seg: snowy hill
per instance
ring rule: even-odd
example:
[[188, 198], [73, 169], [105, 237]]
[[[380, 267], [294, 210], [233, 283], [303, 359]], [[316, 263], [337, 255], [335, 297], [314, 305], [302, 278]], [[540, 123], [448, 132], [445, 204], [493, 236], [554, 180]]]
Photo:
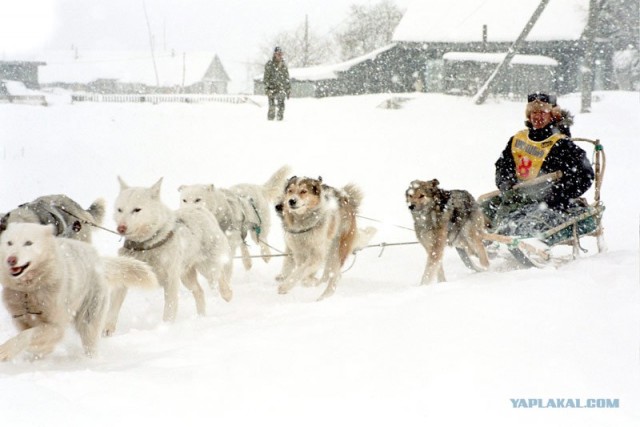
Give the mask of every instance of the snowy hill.
[[[449, 282], [425, 287], [417, 286], [425, 263], [424, 251], [418, 244], [365, 250], [349, 260], [335, 296], [320, 303], [314, 302], [322, 289], [297, 287], [287, 296], [278, 295], [274, 278], [281, 268], [281, 257], [266, 264], [256, 259], [252, 270], [244, 271], [238, 259], [234, 265], [234, 300], [226, 304], [215, 291], [207, 288], [208, 316], [198, 319], [191, 296], [183, 289], [176, 323], [162, 324], [162, 292], [133, 290], [125, 301], [116, 335], [102, 341], [98, 359], [84, 358], [77, 335], [70, 331], [54, 353], [43, 360], [20, 359], [0, 365], [0, 424], [10, 426], [25, 422], [61, 426], [147, 425], [151, 420], [180, 425], [325, 426], [329, 425], [406, 426], [457, 426], [485, 424], [500, 426], [633, 426], [640, 417], [640, 383], [639, 200], [635, 188], [640, 104], [637, 93], [598, 92], [591, 114], [579, 114], [580, 95], [563, 96], [558, 102], [576, 114], [573, 135], [602, 139], [608, 158], [602, 197], [607, 207], [604, 220], [609, 251], [598, 255], [593, 240], [583, 240], [588, 252], [578, 260], [543, 269], [517, 269], [508, 259], [494, 262], [489, 272], [478, 274], [467, 270], [451, 248], [446, 253], [444, 266]], [[211, 182], [224, 188], [241, 182], [262, 183], [283, 164], [291, 165], [296, 175], [321, 176], [327, 184], [339, 187], [353, 181], [366, 193], [361, 215], [360, 225], [379, 228], [372, 243], [413, 242], [412, 223], [403, 198], [410, 180], [438, 178], [444, 188], [464, 188], [477, 196], [493, 189], [493, 164], [511, 135], [524, 126], [524, 104], [495, 99], [477, 107], [470, 99], [436, 94], [407, 94], [401, 109], [378, 108], [389, 96], [289, 100], [284, 122], [266, 122], [266, 99], [255, 98], [263, 107], [250, 104], [69, 104], [65, 95], [49, 95], [50, 107], [1, 104], [0, 212], [45, 194], [65, 193], [86, 207], [99, 196], [107, 199], [109, 214], [104, 226], [114, 229], [111, 214], [120, 176], [131, 185], [149, 186], [163, 176], [162, 199], [172, 207], [178, 207], [178, 185]], [[618, 399], [619, 408], [515, 409], [511, 399]], [[94, 240], [101, 253], [114, 255], [123, 242], [107, 231], [97, 231]], [[16, 334], [8, 313], [0, 307], [0, 343]], [[282, 249], [281, 230], [274, 215], [273, 245]], [[565, 248], [555, 248], [558, 256], [566, 255]]]

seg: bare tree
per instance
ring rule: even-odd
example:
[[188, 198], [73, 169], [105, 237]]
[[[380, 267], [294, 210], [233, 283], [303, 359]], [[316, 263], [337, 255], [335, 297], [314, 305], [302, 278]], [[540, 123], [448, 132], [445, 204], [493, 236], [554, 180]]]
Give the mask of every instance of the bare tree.
[[614, 57], [614, 78], [619, 88], [623, 90], [640, 90], [640, 0], [597, 0], [598, 20], [596, 38], [600, 43], [604, 42], [607, 47], [615, 52]]
[[346, 60], [363, 55], [388, 44], [392, 41], [393, 34], [404, 13], [391, 0], [381, 0], [380, 2], [372, 5], [351, 5], [348, 19], [344, 30], [337, 34], [337, 41], [340, 46], [342, 59]]
[[589, 16], [587, 25], [584, 36], [586, 46], [582, 69], [581, 100], [581, 113], [589, 113], [591, 110], [591, 100], [593, 88], [594, 69], [595, 63], [594, 57], [595, 39], [597, 33], [598, 17], [598, 0], [590, 0], [589, 7]]
[[604, 39], [612, 45], [615, 50], [619, 51], [627, 49], [638, 49], [638, 44], [640, 40], [640, 0], [598, 0], [596, 6], [598, 10], [597, 38]]
[[271, 57], [275, 46], [279, 46], [284, 50], [286, 61], [290, 67], [307, 67], [322, 64], [335, 60], [335, 46], [329, 38], [324, 38], [318, 35], [310, 28], [308, 16], [305, 16], [305, 22], [292, 31], [284, 31], [273, 36], [267, 43], [262, 46], [261, 50], [266, 57]]

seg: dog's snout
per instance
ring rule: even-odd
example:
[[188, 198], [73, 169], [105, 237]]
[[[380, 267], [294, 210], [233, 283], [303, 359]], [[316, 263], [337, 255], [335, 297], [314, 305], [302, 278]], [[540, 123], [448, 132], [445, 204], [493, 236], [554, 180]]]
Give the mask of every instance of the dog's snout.
[[17, 257], [13, 256], [9, 256], [7, 259], [7, 264], [12, 267], [17, 265], [18, 262]]
[[127, 226], [122, 224], [119, 224], [117, 228], [117, 232], [120, 234], [126, 234], [127, 230]]
[[290, 199], [289, 199], [288, 203], [291, 207], [295, 206], [297, 202], [296, 199], [292, 199], [294, 198]]
[[413, 204], [409, 204], [408, 207], [410, 210], [414, 210], [415, 209], [415, 205]]

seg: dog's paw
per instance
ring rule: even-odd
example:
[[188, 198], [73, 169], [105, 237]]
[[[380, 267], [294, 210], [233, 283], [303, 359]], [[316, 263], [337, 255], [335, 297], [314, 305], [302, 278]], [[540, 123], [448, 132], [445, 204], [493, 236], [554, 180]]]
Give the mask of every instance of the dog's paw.
[[318, 286], [321, 282], [321, 280], [320, 280], [314, 276], [310, 276], [302, 281], [303, 286], [308, 287], [313, 287]]
[[336, 284], [329, 284], [325, 290], [316, 301], [321, 301], [331, 296], [335, 293], [336, 288]]
[[233, 294], [232, 290], [228, 288], [224, 288], [220, 289], [220, 294], [223, 299], [228, 302], [229, 302], [232, 300]]
[[270, 249], [266, 246], [261, 246], [261, 254], [262, 258], [265, 263], [269, 263], [271, 261], [271, 257], [272, 258]]
[[281, 284], [278, 288], [278, 294], [279, 294], [283, 295], [288, 293], [291, 288], [292, 287], [285, 285], [287, 284]]
[[106, 325], [102, 333], [103, 337], [110, 337], [114, 335], [116, 327], [114, 326], [116, 325]]
[[12, 359], [15, 355], [15, 351], [11, 351], [14, 346], [12, 346], [10, 342], [3, 343], [5, 344], [0, 345], [0, 362], [3, 361], [7, 361]]

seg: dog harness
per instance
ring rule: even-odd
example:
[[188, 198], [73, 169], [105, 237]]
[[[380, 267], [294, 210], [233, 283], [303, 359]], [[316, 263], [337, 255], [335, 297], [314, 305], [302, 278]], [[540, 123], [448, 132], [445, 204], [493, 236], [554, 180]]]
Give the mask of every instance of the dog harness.
[[557, 141], [566, 138], [565, 134], [557, 133], [542, 141], [534, 141], [528, 138], [528, 130], [522, 130], [515, 135], [512, 139], [511, 148], [515, 164], [516, 174], [519, 181], [524, 181], [535, 178], [539, 175], [542, 165], [547, 156]]
[[154, 243], [147, 246], [147, 242], [151, 241], [157, 237], [157, 235], [155, 235], [151, 238], [144, 242], [137, 242], [129, 240], [125, 240], [124, 244], [124, 248], [129, 250], [136, 251], [142, 251], [151, 250], [160, 247], [166, 243], [172, 238], [174, 233], [172, 229], [165, 237], [157, 242]]

